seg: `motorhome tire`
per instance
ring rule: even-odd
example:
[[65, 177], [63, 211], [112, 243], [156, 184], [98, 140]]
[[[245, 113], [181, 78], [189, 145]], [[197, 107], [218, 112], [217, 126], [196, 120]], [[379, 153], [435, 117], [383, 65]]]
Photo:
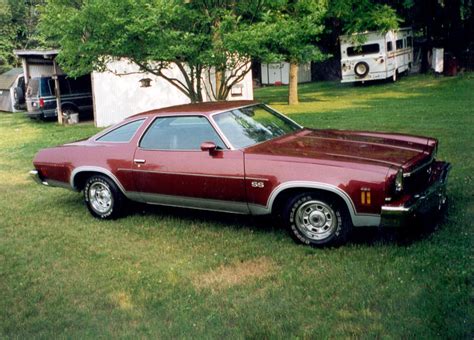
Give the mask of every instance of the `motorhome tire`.
[[361, 78], [366, 76], [369, 72], [369, 65], [365, 62], [361, 61], [356, 64], [354, 68], [354, 72], [355, 72], [357, 76], [361, 77]]

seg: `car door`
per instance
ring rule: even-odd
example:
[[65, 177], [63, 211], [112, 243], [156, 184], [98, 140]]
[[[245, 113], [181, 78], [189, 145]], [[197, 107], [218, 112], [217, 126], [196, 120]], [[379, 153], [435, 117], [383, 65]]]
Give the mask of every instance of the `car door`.
[[[135, 184], [142, 201], [149, 203], [241, 213], [248, 213], [248, 208], [245, 197], [243, 151], [228, 149], [205, 116], [172, 116], [170, 117], [158, 117], [152, 122], [140, 141], [134, 156], [134, 172]], [[202, 142], [213, 142], [218, 147], [215, 151], [201, 151]]]

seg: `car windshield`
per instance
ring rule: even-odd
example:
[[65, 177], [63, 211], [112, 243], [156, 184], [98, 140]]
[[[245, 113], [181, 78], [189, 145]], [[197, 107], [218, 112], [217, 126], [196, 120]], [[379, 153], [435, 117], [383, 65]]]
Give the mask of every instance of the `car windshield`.
[[214, 116], [214, 120], [232, 145], [236, 148], [244, 148], [262, 142], [293, 132], [302, 128], [284, 116], [275, 112], [264, 105], [255, 105], [236, 109], [231, 111], [220, 113]]

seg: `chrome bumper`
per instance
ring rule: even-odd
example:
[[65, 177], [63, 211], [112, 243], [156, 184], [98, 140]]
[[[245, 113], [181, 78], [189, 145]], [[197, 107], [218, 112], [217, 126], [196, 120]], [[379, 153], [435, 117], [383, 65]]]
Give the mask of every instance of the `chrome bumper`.
[[45, 181], [43, 181], [40, 177], [39, 172], [36, 170], [32, 170], [28, 172], [30, 176], [36, 183], [41, 184], [46, 186], [50, 185]]
[[445, 162], [438, 162], [438, 164], [435, 177], [431, 185], [423, 192], [415, 195], [401, 205], [394, 204], [382, 206], [381, 213], [381, 226], [386, 227], [397, 227], [405, 225], [409, 220], [415, 217], [440, 212], [445, 205], [447, 198], [446, 194], [447, 180], [451, 165]]

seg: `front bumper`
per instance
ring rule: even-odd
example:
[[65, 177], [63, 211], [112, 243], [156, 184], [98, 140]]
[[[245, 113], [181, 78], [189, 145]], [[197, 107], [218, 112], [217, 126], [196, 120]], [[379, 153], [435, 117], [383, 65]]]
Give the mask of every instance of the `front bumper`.
[[46, 186], [50, 185], [47, 182], [42, 180], [40, 176], [38, 171], [36, 170], [32, 170], [28, 172], [30, 176], [36, 183], [41, 184]]
[[447, 198], [446, 191], [448, 175], [451, 168], [450, 164], [446, 162], [437, 162], [433, 168], [433, 174], [430, 186], [426, 190], [421, 193], [416, 194], [406, 199], [402, 202], [395, 202], [391, 204], [382, 206], [381, 213], [381, 226], [386, 227], [398, 227], [404, 225], [416, 216], [424, 216], [440, 212], [445, 205]]

